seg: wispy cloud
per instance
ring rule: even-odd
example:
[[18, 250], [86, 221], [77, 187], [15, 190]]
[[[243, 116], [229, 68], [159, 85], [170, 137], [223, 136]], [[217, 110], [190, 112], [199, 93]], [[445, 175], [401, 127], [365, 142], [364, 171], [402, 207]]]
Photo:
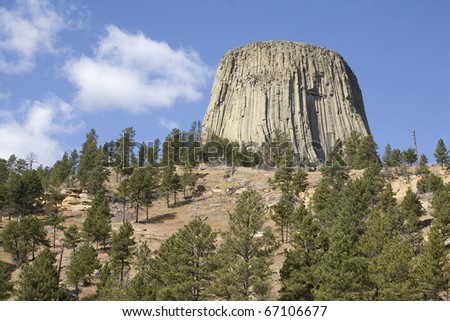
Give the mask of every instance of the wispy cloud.
[[5, 7], [0, 7], [0, 71], [12, 74], [16, 74], [28, 71], [34, 69], [36, 55], [40, 53], [55, 53], [58, 51], [56, 45], [58, 32], [68, 28], [72, 25], [73, 21], [70, 19], [47, 0], [17, 0], [14, 6], [10, 10]]
[[85, 110], [94, 111], [100, 109], [119, 109], [132, 112], [142, 112], [152, 108], [168, 107], [174, 104], [177, 100], [182, 99], [189, 101], [195, 101], [201, 98], [201, 88], [211, 74], [210, 68], [203, 63], [195, 51], [182, 49], [173, 49], [166, 42], [156, 41], [140, 33], [130, 33], [110, 24], [106, 29], [106, 35], [99, 42], [92, 57], [83, 56], [78, 59], [69, 61], [66, 66], [67, 77], [78, 89], [74, 103]]
[[169, 130], [171, 130], [175, 128], [180, 128], [179, 124], [175, 121], [166, 119], [167, 118], [164, 117], [160, 118], [158, 123], [160, 126]]
[[52, 96], [43, 101], [27, 101], [14, 113], [0, 109], [0, 157], [7, 158], [12, 154], [24, 158], [28, 153], [33, 152], [38, 155], [39, 162], [45, 165], [51, 165], [62, 156], [64, 149], [59, 140], [61, 134], [65, 134], [72, 133], [80, 128], [82, 124], [75, 114], [72, 107], [58, 97]]

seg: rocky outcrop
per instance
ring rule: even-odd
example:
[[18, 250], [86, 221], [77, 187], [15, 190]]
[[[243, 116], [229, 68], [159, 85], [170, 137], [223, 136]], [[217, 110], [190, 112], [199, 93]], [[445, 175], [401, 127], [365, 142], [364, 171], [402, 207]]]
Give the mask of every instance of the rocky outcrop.
[[324, 160], [337, 139], [345, 140], [353, 130], [365, 135], [369, 134], [369, 127], [365, 113], [362, 95], [355, 75], [341, 56], [334, 51], [308, 44], [283, 41], [270, 41], [250, 44], [230, 51], [223, 56], [217, 70], [211, 94], [211, 99], [203, 123], [202, 142], [208, 141], [214, 135], [243, 143], [260, 143], [272, 141], [275, 129], [279, 129], [289, 135], [295, 150], [304, 161], [314, 162]]

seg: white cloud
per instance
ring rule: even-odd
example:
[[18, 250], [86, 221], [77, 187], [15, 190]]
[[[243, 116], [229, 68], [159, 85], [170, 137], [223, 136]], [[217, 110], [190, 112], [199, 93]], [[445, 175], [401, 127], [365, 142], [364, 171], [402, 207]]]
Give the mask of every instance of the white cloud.
[[18, 0], [12, 9], [8, 9], [0, 6], [0, 71], [13, 74], [24, 72], [33, 69], [35, 62], [35, 56], [39, 53], [53, 53], [57, 52], [55, 44], [58, 32], [69, 27], [69, 21], [59, 12], [55, 8], [48, 0]]
[[51, 97], [43, 101], [25, 102], [19, 112], [13, 113], [0, 109], [0, 158], [7, 158], [12, 154], [22, 158], [33, 151], [38, 157], [38, 162], [47, 165], [51, 165], [62, 156], [64, 149], [58, 139], [61, 134], [73, 132], [79, 128], [81, 124], [77, 119], [71, 106], [62, 100], [56, 97]]
[[172, 120], [167, 120], [167, 119], [163, 117], [164, 118], [160, 118], [158, 123], [159, 123], [160, 126], [169, 130], [171, 130], [175, 128], [180, 128], [178, 123]]
[[141, 112], [152, 108], [172, 106], [178, 99], [184, 99], [188, 101], [195, 101], [201, 98], [201, 93], [200, 89], [212, 72], [209, 67], [203, 63], [196, 52], [192, 50], [172, 49], [167, 43], [153, 40], [140, 33], [133, 34], [124, 31], [110, 24], [106, 29], [107, 35], [99, 41], [92, 58], [84, 56], [66, 63], [67, 78], [78, 88], [75, 100], [76, 104], [89, 111], [115, 109], [119, 109], [132, 112]]

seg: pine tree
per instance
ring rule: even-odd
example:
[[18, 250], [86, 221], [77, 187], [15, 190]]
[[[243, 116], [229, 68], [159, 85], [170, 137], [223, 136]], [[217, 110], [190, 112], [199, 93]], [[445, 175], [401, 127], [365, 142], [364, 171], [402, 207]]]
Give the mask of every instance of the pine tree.
[[419, 198], [409, 187], [406, 192], [405, 197], [400, 206], [401, 218], [401, 222], [400, 231], [401, 235], [405, 235], [411, 243], [412, 246], [415, 251], [419, 248], [418, 247], [422, 240], [419, 218], [425, 214], [425, 210], [424, 210]]
[[387, 144], [385, 148], [385, 151], [382, 158], [382, 162], [384, 166], [388, 168], [391, 167], [392, 167], [392, 150], [390, 144]]
[[435, 224], [439, 226], [443, 234], [446, 238], [450, 237], [450, 184], [446, 184], [445, 187], [436, 192], [435, 196], [433, 198], [432, 202], [433, 212], [433, 216], [435, 219]]
[[86, 135], [86, 140], [83, 144], [79, 161], [77, 175], [80, 182], [81, 187], [87, 190], [92, 194], [96, 194], [101, 187], [103, 182], [106, 178], [106, 173], [102, 166], [104, 160], [101, 148], [97, 148], [97, 135], [94, 129], [90, 129], [92, 130]]
[[81, 242], [81, 235], [78, 228], [76, 224], [71, 224], [66, 230], [65, 228], [63, 242], [65, 248], [75, 250], [80, 242]]
[[47, 245], [46, 235], [47, 234], [44, 226], [35, 215], [29, 215], [18, 221], [12, 221], [6, 225], [1, 234], [3, 247], [5, 251], [13, 255], [13, 259], [19, 264], [26, 262], [31, 251], [33, 261], [35, 253], [40, 245]]
[[58, 300], [60, 293], [58, 274], [57, 268], [55, 265], [56, 260], [54, 255], [46, 246], [33, 263], [24, 265], [19, 277], [17, 294], [18, 300], [33, 301], [51, 301]]
[[111, 232], [111, 215], [108, 201], [105, 195], [104, 190], [100, 189], [97, 193], [94, 199], [93, 199], [91, 207], [88, 209], [86, 218], [83, 223], [83, 231], [87, 238], [91, 239], [96, 242], [98, 248], [98, 242], [102, 241], [104, 248], [106, 245], [106, 241], [109, 237]]
[[344, 149], [345, 161], [349, 168], [355, 168], [356, 163], [358, 162], [356, 158], [359, 147], [361, 143], [361, 136], [360, 132], [352, 131], [349, 137], [345, 142]]
[[158, 278], [163, 285], [157, 295], [157, 299], [162, 300], [184, 300], [195, 301], [209, 299], [206, 290], [210, 286], [213, 272], [213, 266], [210, 259], [215, 251], [215, 244], [216, 234], [209, 225], [205, 223], [199, 218], [195, 218], [169, 238], [161, 245], [156, 260], [155, 265], [158, 272]]
[[70, 264], [68, 265], [66, 274], [68, 283], [74, 286], [77, 300], [78, 300], [79, 296], [79, 285], [81, 281], [85, 285], [89, 284], [92, 275], [96, 269], [100, 267], [100, 264], [97, 258], [97, 254], [94, 248], [90, 245], [86, 243], [76, 250], [72, 254], [70, 258]]
[[119, 280], [121, 284], [123, 283], [125, 271], [130, 265], [130, 261], [132, 256], [133, 248], [135, 243], [132, 238], [133, 234], [133, 228], [130, 222], [124, 222], [120, 227], [118, 232], [114, 232], [113, 234], [111, 250], [109, 254], [111, 259], [112, 268], [116, 275], [119, 275]]
[[414, 255], [412, 247], [410, 243], [397, 235], [389, 241], [385, 246], [379, 256], [369, 264], [369, 273], [371, 280], [374, 284], [375, 288], [375, 300], [388, 301], [402, 301], [414, 299], [416, 291], [412, 275], [412, 260]]
[[399, 149], [395, 149], [392, 151], [391, 166], [393, 167], [397, 167], [401, 166], [403, 161], [402, 156], [402, 154], [400, 150]]
[[280, 231], [281, 235], [281, 242], [288, 242], [289, 240], [290, 231], [289, 229], [293, 222], [293, 218], [295, 209], [294, 197], [291, 191], [288, 190], [283, 192], [280, 200], [274, 207], [273, 213], [271, 217], [277, 225]]
[[448, 291], [449, 287], [450, 269], [450, 265], [448, 259], [448, 251], [445, 245], [445, 240], [437, 225], [432, 225], [428, 235], [428, 238], [423, 247], [421, 252], [417, 258], [415, 273], [418, 285], [418, 290], [421, 300], [434, 300], [438, 301], [440, 293], [443, 292]]
[[293, 248], [287, 252], [285, 261], [280, 272], [281, 280], [280, 300], [308, 301], [315, 300], [312, 291], [318, 286], [315, 271], [327, 247], [327, 239], [323, 230], [318, 221], [309, 212], [296, 227], [293, 242]]
[[173, 162], [169, 161], [168, 165], [165, 167], [162, 178], [161, 187], [162, 192], [166, 194], [166, 202], [168, 209], [170, 205], [169, 200], [170, 193], [173, 193], [174, 197], [174, 205], [176, 205], [176, 198], [177, 192], [180, 188], [180, 178], [178, 174], [176, 173], [176, 169]]
[[371, 135], [369, 135], [362, 138], [359, 146], [358, 146], [354, 161], [353, 168], [358, 169], [363, 169], [368, 167], [374, 164], [380, 164], [379, 158], [377, 152], [377, 146]]
[[418, 166], [416, 170], [416, 174], [419, 175], [423, 176], [429, 174], [430, 172], [430, 171], [427, 166], [428, 162], [428, 160], [425, 154], [422, 154], [420, 157]]
[[3, 300], [8, 299], [12, 292], [13, 288], [11, 281], [11, 272], [9, 268], [8, 264], [5, 263], [0, 261], [0, 301]]
[[229, 300], [239, 300], [262, 299], [266, 298], [270, 288], [270, 278], [271, 272], [270, 267], [271, 261], [270, 257], [278, 245], [270, 228], [263, 229], [263, 225], [265, 220], [265, 215], [261, 203], [261, 197], [255, 190], [250, 190], [242, 193], [237, 202], [235, 209], [229, 213], [229, 222], [228, 231], [223, 235], [224, 240], [215, 258], [217, 266], [213, 283], [212, 290], [216, 296]]
[[441, 177], [433, 173], [428, 172], [428, 173], [423, 174], [422, 176], [417, 183], [417, 187], [418, 193], [435, 193], [439, 191], [444, 188], [444, 183]]
[[53, 248], [57, 247], [56, 246], [56, 235], [58, 230], [62, 230], [65, 228], [62, 224], [64, 221], [64, 217], [59, 210], [59, 203], [61, 203], [64, 197], [60, 193], [58, 187], [53, 187], [53, 185], [47, 193], [45, 198], [46, 202], [45, 204], [46, 214], [46, 222], [52, 227], [53, 231]]
[[410, 166], [412, 166], [418, 160], [418, 156], [415, 149], [413, 148], [409, 148], [403, 152], [403, 158], [406, 163]]
[[444, 165], [448, 163], [450, 161], [449, 152], [446, 147], [444, 141], [441, 139], [439, 139], [434, 155], [437, 163], [442, 165], [442, 168], [444, 168]]

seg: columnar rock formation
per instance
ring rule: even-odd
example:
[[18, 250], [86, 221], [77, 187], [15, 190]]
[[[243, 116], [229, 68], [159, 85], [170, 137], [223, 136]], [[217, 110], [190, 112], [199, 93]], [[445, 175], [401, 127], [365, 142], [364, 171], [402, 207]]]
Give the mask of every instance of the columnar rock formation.
[[341, 56], [334, 51], [308, 44], [283, 41], [264, 42], [252, 43], [230, 51], [223, 56], [217, 70], [211, 94], [210, 102], [203, 123], [202, 141], [207, 141], [214, 135], [243, 143], [252, 142], [256, 143], [271, 142], [275, 129], [279, 129], [289, 135], [294, 145], [294, 149], [304, 160], [312, 162], [324, 160], [337, 139], [345, 140], [352, 131], [357, 131], [364, 135], [370, 134], [361, 92], [355, 75]]

